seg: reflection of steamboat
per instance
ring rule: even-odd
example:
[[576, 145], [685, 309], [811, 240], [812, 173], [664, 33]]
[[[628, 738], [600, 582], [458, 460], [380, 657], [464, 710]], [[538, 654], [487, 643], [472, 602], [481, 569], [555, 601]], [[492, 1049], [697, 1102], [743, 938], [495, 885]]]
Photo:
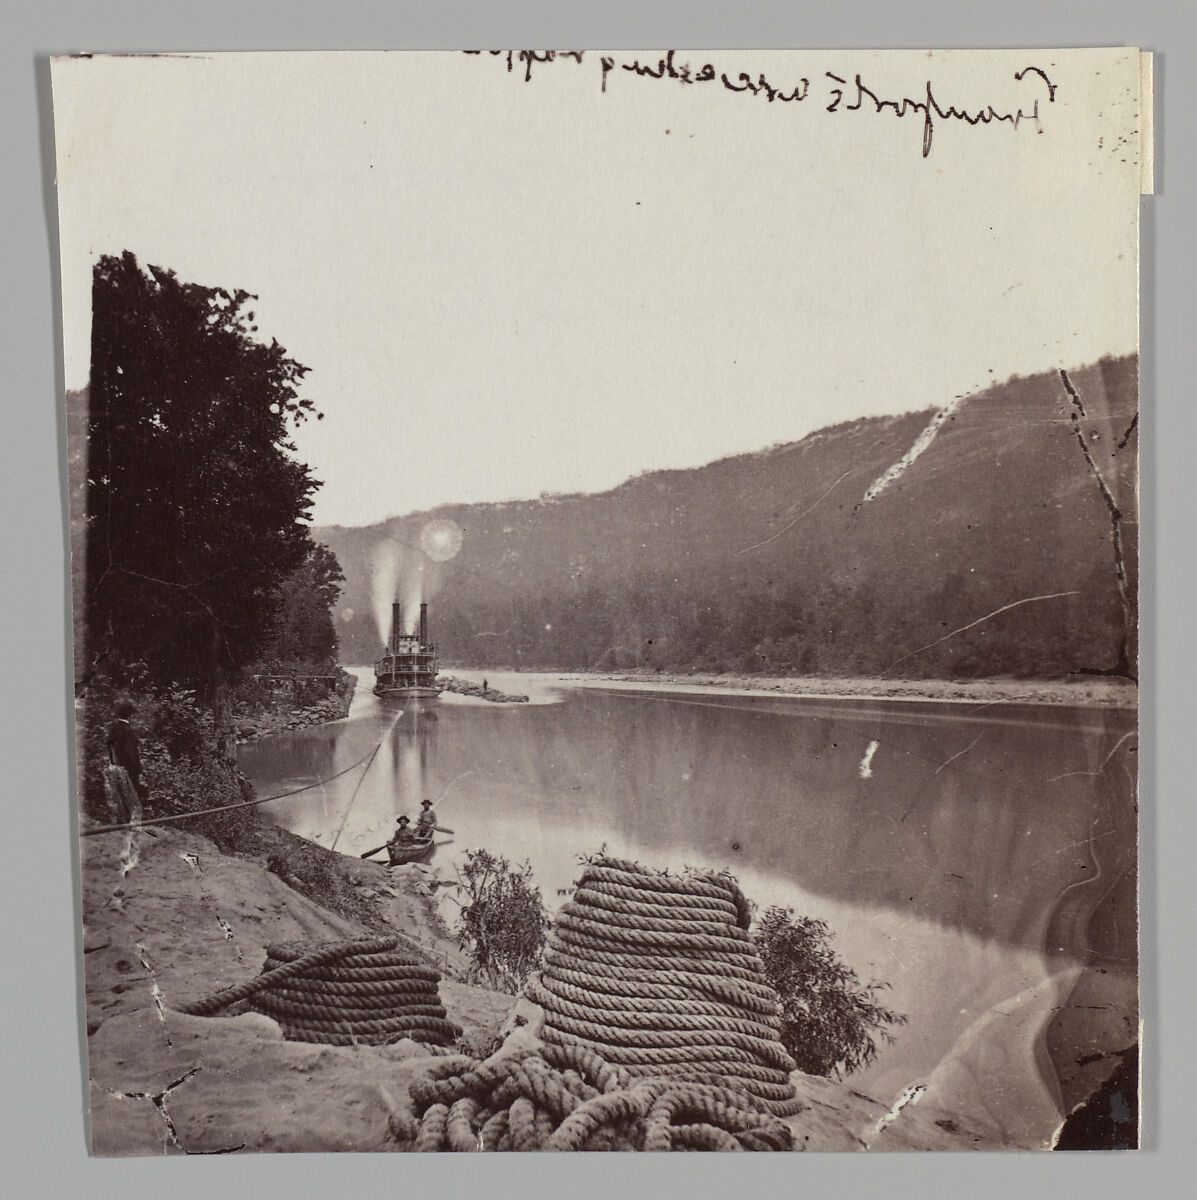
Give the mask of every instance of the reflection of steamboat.
[[376, 682], [373, 690], [376, 695], [394, 695], [408, 697], [434, 697], [439, 695], [441, 689], [436, 685], [437, 665], [434, 645], [428, 640], [427, 617], [427, 603], [420, 604], [418, 631], [411, 634], [402, 632], [400, 603], [396, 602], [392, 604], [392, 627], [391, 636], [382, 656], [374, 664]]

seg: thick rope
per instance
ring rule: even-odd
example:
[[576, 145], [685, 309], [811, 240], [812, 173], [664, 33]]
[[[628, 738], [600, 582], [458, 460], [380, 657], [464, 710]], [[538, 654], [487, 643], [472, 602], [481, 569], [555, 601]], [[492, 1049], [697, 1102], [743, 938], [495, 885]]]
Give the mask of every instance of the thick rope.
[[[632, 876], [631, 886], [643, 889], [664, 885], [659, 890], [670, 890], [667, 885], [671, 882], [679, 882], [685, 885], [681, 890], [688, 895], [702, 894], [730, 899], [737, 911], [737, 924], [746, 931], [751, 925], [752, 907], [740, 889], [737, 880], [728, 873], [691, 874], [681, 879], [666, 872], [644, 867], [635, 862], [600, 856], [592, 860], [591, 865], [601, 869], [610, 869]], [[705, 892], [701, 890], [704, 885], [711, 890]]]
[[786, 1124], [756, 1108], [742, 1093], [722, 1086], [660, 1078], [636, 1082], [618, 1067], [578, 1045], [545, 1045], [533, 1050], [526, 1048], [501, 1061], [445, 1063], [409, 1086], [419, 1123], [413, 1145], [417, 1151], [724, 1150], [772, 1151], [792, 1149], [792, 1136]]
[[[409, 953], [378, 952], [365, 954], [352, 954], [321, 967], [322, 971], [330, 973], [330, 977], [342, 978], [353, 978], [343, 973], [358, 970], [369, 971], [374, 977], [387, 978], [388, 968], [398, 968], [408, 977], [435, 980], [438, 971], [428, 964], [427, 958], [415, 956]], [[271, 952], [281, 950], [276, 946], [268, 947], [266, 965], [270, 969], [288, 964], [291, 960], [278, 958]], [[411, 968], [420, 968], [425, 972], [421, 974]], [[396, 938], [386, 939], [396, 945]]]
[[446, 1133], [450, 1150], [470, 1152], [478, 1148], [478, 1135], [474, 1129], [474, 1121], [479, 1109], [478, 1101], [467, 1096], [457, 1100], [449, 1110], [446, 1122]]
[[397, 952], [397, 938], [341, 942], [316, 949], [297, 944], [268, 946], [263, 972], [254, 980], [182, 1007], [181, 1011], [197, 1015], [256, 1010], [278, 1021], [287, 1040], [339, 1045], [384, 1044], [406, 1038], [443, 1047], [455, 1041], [462, 1030], [448, 1019], [438, 993], [439, 973], [418, 960]]
[[730, 952], [754, 956], [754, 952], [746, 932], [725, 922], [677, 918], [664, 919], [647, 917], [633, 913], [620, 913], [604, 910], [590, 910], [586, 918], [564, 913], [558, 919], [565, 927], [622, 942], [654, 946], [689, 947], [704, 949], [723, 949], [726, 942]]
[[[703, 1034], [689, 1035], [689, 1040], [677, 1044], [669, 1036], [645, 1034], [642, 1041], [634, 1045], [622, 1045], [604, 1040], [600, 1041], [571, 1031], [549, 1030], [546, 1026], [546, 1036], [559, 1043], [566, 1038], [593, 1050], [615, 1063], [629, 1068], [642, 1067], [669, 1068], [677, 1064], [714, 1064], [727, 1067], [731, 1076], [741, 1078], [733, 1065], [748, 1047], [736, 1044], [734, 1034], [715, 1035], [713, 1040], [699, 1041]], [[779, 1079], [787, 1074], [783, 1068], [778, 1067]]]
[[410, 1094], [420, 1120], [415, 1146], [422, 1150], [681, 1150], [762, 1151], [791, 1149], [793, 1136], [781, 1118], [801, 1111], [789, 1075], [795, 1065], [779, 1041], [780, 1006], [747, 931], [749, 906], [733, 879], [718, 875], [683, 877], [654, 872], [621, 860], [599, 858], [586, 866], [581, 883], [553, 924], [541, 972], [529, 978], [525, 994], [544, 1010], [543, 1042], [534, 1049], [524, 1046], [497, 1061], [447, 1063], [411, 1084]]
[[775, 1015], [781, 1010], [775, 994], [750, 981], [692, 972], [642, 972], [605, 968], [597, 963], [588, 969], [587, 961], [556, 953], [546, 953], [546, 961], [555, 968], [542, 976], [543, 982], [556, 990], [559, 983], [593, 992], [592, 1004], [604, 1003], [601, 997], [641, 997], [657, 999], [683, 1000], [697, 994], [764, 1014]]
[[[734, 880], [722, 875], [678, 876], [655, 872], [621, 860], [598, 858], [585, 868], [580, 886], [553, 925], [541, 972], [530, 977], [525, 994], [545, 1011], [541, 1044], [520, 1046], [488, 1061], [449, 1059], [409, 1085], [419, 1124], [413, 1147], [420, 1151], [645, 1150], [771, 1151], [792, 1149], [792, 1133], [781, 1119], [802, 1110], [789, 1076], [795, 1065], [779, 1040], [780, 1006], [747, 931], [750, 908]], [[362, 1025], [374, 1020], [371, 992], [355, 992], [353, 1014]], [[321, 973], [345, 973], [349, 968], [325, 963]], [[307, 1003], [289, 993], [284, 1004]]]
[[263, 989], [293, 978], [351, 954], [368, 953], [390, 949], [397, 944], [394, 939], [373, 939], [356, 942], [349, 942], [328, 946], [268, 971], [243, 984], [223, 990], [199, 1001], [177, 1007], [179, 1012], [194, 1015], [210, 1015]]
[[[305, 999], [291, 999], [278, 994], [261, 994], [259, 998], [263, 1009], [272, 1015], [276, 1012], [284, 1016], [317, 1020], [326, 1019], [329, 1009], [323, 1005], [311, 1003], [305, 993], [290, 992], [290, 996], [298, 995]], [[380, 998], [372, 998], [373, 1007], [361, 1007], [353, 1003], [348, 1003], [338, 998], [338, 1008], [346, 1018], [354, 1020], [383, 1019], [392, 1009], [393, 1005]], [[405, 1004], [404, 1017], [431, 1017], [444, 1020], [447, 1014], [445, 1008], [439, 1004]]]
[[[706, 1084], [720, 1088], [733, 1088], [742, 1093], [740, 1103], [781, 1102], [782, 1106], [776, 1110], [778, 1115], [792, 1115], [795, 1110], [792, 1106], [793, 1086], [788, 1076], [771, 1068], [748, 1064], [740, 1064], [733, 1067], [728, 1064], [709, 1060], [699, 1063], [673, 1064], [667, 1073], [672, 1080]], [[661, 1067], [649, 1065], [629, 1065], [624, 1068], [631, 1078], [655, 1078], [661, 1075]], [[775, 1111], [765, 1104], [766, 1111]]]
[[777, 1027], [746, 1019], [731, 1006], [723, 1006], [727, 1011], [715, 1014], [696, 1012], [680, 1004], [669, 1011], [594, 1008], [562, 999], [552, 991], [532, 985], [531, 980], [525, 989], [527, 996], [540, 1004], [548, 1003], [561, 1015], [576, 1023], [584, 1023], [592, 1028], [609, 1029], [613, 1035], [617, 1032], [631, 1034], [643, 1031], [717, 1031], [730, 1030], [759, 1039], [774, 1041], [780, 1032]]
[[[560, 1032], [573, 1034], [605, 1048], [605, 1052], [614, 1057], [617, 1051], [648, 1049], [669, 1051], [694, 1047], [744, 1050], [766, 1063], [785, 1071], [790, 1060], [788, 1054], [778, 1041], [729, 1028], [727, 1024], [705, 1028], [645, 1028], [643, 1024], [633, 1029], [600, 1024], [568, 1017], [559, 1011], [555, 1015], [555, 1028]], [[637, 1062], [635, 1057], [623, 1060]]]
[[[654, 894], [654, 898], [650, 900], [643, 899], [644, 893], [641, 889], [589, 879], [584, 888], [580, 887], [575, 891], [575, 899], [583, 899], [595, 906], [622, 912], [642, 912], [649, 916], [667, 916], [676, 913], [676, 905], [669, 902], [668, 896]], [[738, 915], [736, 906], [729, 900], [694, 895], [685, 897], [688, 907], [706, 909], [727, 914], [734, 917]], [[622, 904], [612, 903], [622, 900]]]
[[646, 982], [678, 982], [670, 973], [676, 971], [688, 976], [698, 971], [705, 975], [741, 980], [762, 987], [760, 972], [752, 968], [725, 962], [699, 951], [686, 955], [654, 955], [648, 963], [624, 951], [596, 950], [588, 946], [573, 947], [572, 942], [574, 935], [569, 931], [563, 931], [563, 936], [549, 943], [546, 949], [546, 961], [563, 961], [564, 966], [589, 970], [600, 976]]
[[[544, 1040], [548, 1045], [576, 1045], [622, 1067], [630, 1077], [684, 1078], [688, 1087], [722, 1087], [735, 1097], [734, 1106], [781, 1116], [800, 1110], [788, 1075], [795, 1065], [779, 1039], [780, 1002], [764, 978], [762, 964], [747, 930], [750, 907], [733, 878], [721, 875], [686, 877], [654, 871], [623, 860], [599, 857], [587, 864], [575, 893], [553, 922], [541, 972], [528, 980], [526, 995], [545, 1010]], [[653, 1148], [668, 1148], [662, 1128], [681, 1123], [620, 1104], [611, 1109], [619, 1122], [643, 1122]], [[721, 1137], [691, 1132], [680, 1136], [683, 1144], [725, 1144]], [[608, 1123], [606, 1109], [600, 1108], [602, 1126]]]
[[[634, 872], [622, 868], [607, 865], [618, 860], [600, 859], [585, 869], [583, 885], [591, 881], [616, 884], [631, 888], [641, 893], [662, 893], [671, 897], [684, 898], [690, 896], [700, 896], [722, 901], [732, 900], [732, 893], [730, 889], [699, 879], [688, 879], [662, 874], [651, 874], [638, 870]], [[654, 902], [652, 896], [640, 895], [643, 902]], [[655, 902], [660, 903], [664, 902], [659, 895]]]
[[439, 1002], [436, 984], [424, 980], [412, 981], [396, 980], [388, 982], [356, 983], [340, 983], [305, 978], [303, 990], [295, 990], [285, 984], [272, 989], [273, 995], [282, 1000], [310, 1003], [313, 995], [334, 995], [344, 1008], [386, 1008], [392, 1003], [395, 996], [402, 993], [408, 996], [410, 1005], [435, 1004]]
[[[563, 1000], [587, 1008], [591, 1014], [602, 1009], [621, 1010], [626, 1013], [660, 1011], [659, 999], [649, 994], [642, 994], [636, 985], [627, 985], [623, 991], [615, 994], [588, 990], [585, 985], [575, 986], [568, 980], [560, 977], [571, 973], [559, 972], [555, 977], [536, 979], [534, 986], [550, 990]], [[769, 1009], [755, 1008], [745, 1004], [713, 1000], [693, 999], [685, 987], [663, 987], [658, 990], [658, 995], [671, 1000], [670, 1012], [709, 1016], [745, 1017], [746, 1007], [755, 1014], [753, 1019], [770, 1027], [776, 1033], [780, 1025], [780, 1017]], [[745, 994], [748, 999], [756, 1000], [751, 994]]]

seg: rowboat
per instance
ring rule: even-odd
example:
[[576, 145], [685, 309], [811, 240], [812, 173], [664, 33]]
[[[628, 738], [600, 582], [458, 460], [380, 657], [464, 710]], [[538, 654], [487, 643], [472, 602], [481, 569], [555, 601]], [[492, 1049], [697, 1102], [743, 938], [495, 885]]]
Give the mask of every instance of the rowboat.
[[418, 862], [426, 862], [431, 856], [433, 849], [433, 838], [431, 832], [426, 838], [415, 838], [410, 841], [389, 843], [386, 847], [390, 861], [390, 865], [395, 866]]

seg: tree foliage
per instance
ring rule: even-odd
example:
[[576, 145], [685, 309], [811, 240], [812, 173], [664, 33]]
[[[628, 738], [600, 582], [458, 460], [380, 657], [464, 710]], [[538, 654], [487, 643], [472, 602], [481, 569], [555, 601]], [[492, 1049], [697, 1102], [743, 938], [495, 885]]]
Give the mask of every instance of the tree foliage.
[[471, 953], [473, 974], [494, 989], [516, 993], [538, 964], [544, 948], [549, 921], [539, 888], [533, 883], [531, 865], [527, 862], [514, 870], [506, 858], [482, 849], [466, 852], [466, 862], [458, 871], [459, 888], [464, 892], [466, 902], [462, 906], [457, 928], [459, 944]]
[[144, 811], [149, 817], [233, 804], [247, 798], [247, 783], [229, 760], [213, 753], [213, 713], [198, 704], [194, 693], [173, 683], [156, 684], [143, 663], [119, 664], [108, 662], [105, 669], [94, 674], [77, 706], [82, 805], [85, 812], [102, 821], [117, 818], [107, 807], [101, 771], [107, 762], [107, 732], [118, 699], [134, 699], [137, 708], [130, 721], [139, 740], [144, 783], [148, 792]]
[[107, 653], [126, 661], [143, 660], [155, 681], [174, 681], [193, 689], [219, 714], [227, 683], [262, 652], [271, 634], [277, 591], [313, 552], [307, 521], [317, 483], [294, 455], [291, 430], [316, 410], [298, 389], [307, 370], [274, 341], [257, 341], [250, 293], [181, 282], [173, 272], [154, 266], [143, 269], [129, 251], [101, 258], [94, 268], [92, 352], [89, 404], [85, 606], [91, 658]]
[[825, 922], [811, 917], [795, 917], [792, 909], [772, 906], [758, 919], [753, 934], [768, 980], [780, 997], [782, 1005], [781, 1041], [802, 1071], [810, 1075], [837, 1076], [849, 1074], [871, 1063], [877, 1054], [877, 1039], [892, 1041], [889, 1027], [905, 1023], [906, 1018], [878, 1003], [877, 992], [889, 985], [876, 983], [862, 985], [855, 972], [840, 960], [831, 945], [831, 931]]
[[263, 655], [273, 663], [299, 663], [311, 666], [331, 665], [336, 658], [337, 638], [331, 611], [340, 593], [344, 578], [335, 556], [324, 544], [314, 543], [301, 565], [280, 584], [275, 593], [273, 627]]

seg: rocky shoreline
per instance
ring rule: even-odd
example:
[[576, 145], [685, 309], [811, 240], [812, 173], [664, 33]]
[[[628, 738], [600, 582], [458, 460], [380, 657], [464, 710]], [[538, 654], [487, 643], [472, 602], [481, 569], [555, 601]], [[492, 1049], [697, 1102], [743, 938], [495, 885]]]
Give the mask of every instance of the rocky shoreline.
[[255, 741], [263, 737], [343, 719], [348, 715], [356, 685], [355, 677], [341, 668], [331, 694], [311, 704], [300, 705], [287, 698], [280, 697], [276, 703], [243, 710], [235, 714], [236, 741], [240, 744]]
[[1017, 704], [1135, 709], [1139, 692], [1133, 681], [1100, 677], [1086, 677], [1070, 680], [973, 679], [968, 680], [769, 676], [731, 674], [659, 672], [642, 667], [615, 672], [579, 671], [557, 673], [559, 679], [578, 685], [599, 687], [631, 684], [650, 689], [738, 692], [756, 695], [781, 695], [799, 698], [885, 699], [932, 703]]
[[529, 703], [529, 696], [525, 694], [509, 694], [468, 680], [441, 674], [437, 679], [443, 690], [456, 694], [473, 697], [496, 703]]

